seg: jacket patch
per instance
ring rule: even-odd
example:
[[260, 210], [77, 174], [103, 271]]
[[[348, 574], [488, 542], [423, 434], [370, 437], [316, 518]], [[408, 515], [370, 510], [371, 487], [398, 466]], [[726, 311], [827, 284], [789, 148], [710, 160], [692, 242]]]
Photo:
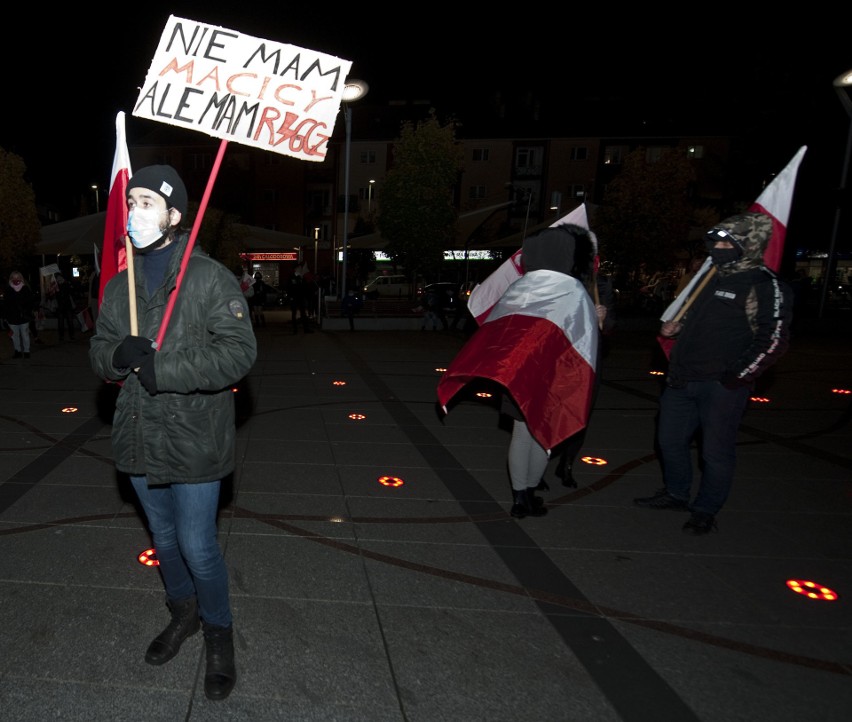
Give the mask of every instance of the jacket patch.
[[716, 290], [714, 294], [717, 297], [732, 299], [736, 298], [736, 294], [732, 292], [723, 290]]
[[240, 319], [245, 318], [245, 310], [244, 305], [241, 301], [234, 299], [229, 302], [229, 310], [234, 317]]

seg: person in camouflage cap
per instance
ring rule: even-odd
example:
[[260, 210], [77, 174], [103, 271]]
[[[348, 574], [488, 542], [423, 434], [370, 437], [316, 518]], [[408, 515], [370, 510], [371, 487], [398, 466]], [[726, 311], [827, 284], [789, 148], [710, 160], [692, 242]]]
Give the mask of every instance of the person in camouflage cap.
[[[712, 228], [704, 237], [712, 263], [710, 279], [681, 320], [663, 322], [659, 335], [677, 340], [672, 346], [667, 377], [661, 397], [658, 421], [658, 443], [665, 486], [652, 496], [634, 499], [634, 503], [645, 508], [691, 511], [683, 531], [700, 536], [717, 529], [715, 518], [729, 496], [735, 469], [737, 432], [756, 380], [784, 354], [789, 346], [792, 300], [792, 289], [763, 264], [763, 254], [772, 235], [772, 218], [762, 213], [749, 212], [731, 216]], [[696, 497], [690, 502], [693, 472], [691, 446], [694, 436], [701, 432], [701, 477]]]

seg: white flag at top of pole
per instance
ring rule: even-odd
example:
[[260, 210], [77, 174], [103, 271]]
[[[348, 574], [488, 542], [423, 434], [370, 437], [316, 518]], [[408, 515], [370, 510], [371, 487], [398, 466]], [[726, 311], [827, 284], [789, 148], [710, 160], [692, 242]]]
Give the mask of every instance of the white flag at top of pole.
[[778, 273], [782, 261], [787, 228], [792, 205], [793, 194], [799, 166], [808, 147], [802, 146], [783, 170], [766, 187], [750, 208], [748, 212], [759, 212], [770, 216], [772, 220], [772, 234], [764, 255], [764, 265], [774, 271]]
[[106, 284], [119, 272], [127, 267], [125, 240], [128, 213], [126, 199], [127, 186], [131, 173], [131, 169], [125, 134], [125, 112], [119, 112], [116, 117], [116, 147], [110, 179], [111, 183], [107, 206], [102, 253], [101, 253], [98, 307], [101, 303]]

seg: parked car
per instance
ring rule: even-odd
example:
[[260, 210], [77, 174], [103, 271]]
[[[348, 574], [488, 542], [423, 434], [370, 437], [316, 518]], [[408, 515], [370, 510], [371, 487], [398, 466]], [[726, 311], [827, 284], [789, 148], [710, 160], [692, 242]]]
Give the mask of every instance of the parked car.
[[362, 290], [364, 297], [368, 299], [387, 298], [410, 298], [412, 286], [407, 276], [399, 274], [389, 275], [378, 276], [367, 283]]

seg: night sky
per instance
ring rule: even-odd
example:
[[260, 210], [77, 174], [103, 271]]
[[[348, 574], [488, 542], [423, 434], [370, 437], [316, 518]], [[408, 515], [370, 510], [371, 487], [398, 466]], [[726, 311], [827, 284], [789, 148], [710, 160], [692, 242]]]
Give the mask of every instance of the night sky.
[[[48, 10], [42, 5], [21, 9], [25, 21], [17, 27], [7, 24], [7, 41], [1, 51], [6, 78], [0, 147], [23, 156], [38, 201], [73, 205], [97, 184], [107, 188], [115, 145], [114, 122], [117, 111], [127, 111], [128, 144], [153, 121], [131, 118], [133, 105], [169, 14], [202, 21], [258, 37], [325, 52], [354, 62], [350, 75], [370, 83], [369, 101], [379, 105], [391, 100], [429, 100], [441, 116], [471, 114], [498, 91], [513, 97], [532, 92], [542, 99], [542, 110], [568, 137], [585, 124], [591, 134], [607, 135], [620, 124], [624, 134], [743, 133], [756, 140], [755, 157], [769, 175], [780, 170], [802, 144], [809, 148], [800, 170], [790, 231], [799, 246], [812, 236], [814, 246], [827, 245], [835, 213], [850, 119], [832, 87], [833, 78], [852, 67], [848, 36], [839, 22], [817, 29], [817, 23], [800, 17], [765, 19], [738, 17], [721, 22], [650, 14], [620, 15], [615, 11], [572, 13], [567, 21], [548, 16], [545, 6], [472, 20], [435, 14], [421, 17], [399, 10], [394, 17], [378, 17], [373, 7], [352, 5], [338, 20], [333, 9], [257, 5], [257, 11], [246, 11], [251, 3], [183, 3], [161, 10], [123, 4], [95, 15], [85, 4]], [[852, 247], [845, 234], [838, 247]]]

